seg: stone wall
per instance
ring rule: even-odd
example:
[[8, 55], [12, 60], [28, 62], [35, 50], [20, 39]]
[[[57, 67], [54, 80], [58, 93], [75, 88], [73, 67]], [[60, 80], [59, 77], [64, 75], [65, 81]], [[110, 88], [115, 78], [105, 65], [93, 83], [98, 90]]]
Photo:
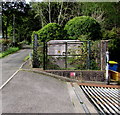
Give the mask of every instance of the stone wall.
[[58, 75], [70, 78], [76, 79], [82, 81], [98, 81], [102, 82], [105, 81], [105, 71], [90, 70], [46, 70], [46, 72]]

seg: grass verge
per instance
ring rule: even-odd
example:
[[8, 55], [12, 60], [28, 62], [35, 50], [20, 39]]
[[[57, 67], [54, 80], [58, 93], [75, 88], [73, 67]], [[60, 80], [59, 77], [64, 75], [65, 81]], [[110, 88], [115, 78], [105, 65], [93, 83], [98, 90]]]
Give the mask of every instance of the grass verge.
[[25, 57], [23, 61], [27, 61], [29, 59], [29, 55]]
[[19, 48], [17, 47], [10, 47], [9, 49], [1, 53], [0, 54], [0, 58], [4, 57], [15, 52], [19, 50]]

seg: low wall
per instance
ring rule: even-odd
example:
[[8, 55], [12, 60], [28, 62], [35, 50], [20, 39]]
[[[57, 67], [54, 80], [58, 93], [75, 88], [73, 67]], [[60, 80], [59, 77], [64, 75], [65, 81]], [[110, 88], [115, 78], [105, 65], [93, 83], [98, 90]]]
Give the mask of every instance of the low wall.
[[101, 82], [105, 81], [105, 71], [90, 70], [46, 70], [46, 72], [58, 75], [70, 78], [76, 79], [82, 81], [101, 81]]

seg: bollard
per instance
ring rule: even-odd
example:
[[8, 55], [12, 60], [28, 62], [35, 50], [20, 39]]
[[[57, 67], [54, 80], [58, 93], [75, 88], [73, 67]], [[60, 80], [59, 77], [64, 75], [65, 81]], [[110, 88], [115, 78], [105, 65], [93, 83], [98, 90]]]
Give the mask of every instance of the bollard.
[[109, 77], [108, 79], [108, 74], [109, 64], [108, 66], [109, 58], [109, 52], [107, 50], [106, 55], [106, 81], [108, 81]]

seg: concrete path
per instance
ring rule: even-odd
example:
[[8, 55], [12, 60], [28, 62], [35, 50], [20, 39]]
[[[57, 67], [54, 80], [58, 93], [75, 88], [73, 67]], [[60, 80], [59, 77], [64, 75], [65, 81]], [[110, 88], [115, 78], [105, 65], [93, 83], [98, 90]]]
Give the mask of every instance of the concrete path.
[[19, 71], [19, 72], [2, 90], [2, 113], [75, 113], [73, 103], [71, 102], [67, 86], [67, 83], [54, 78], [50, 77], [40, 74], [31, 72], [23, 71]]
[[30, 51], [31, 53], [31, 49], [23, 49], [15, 53], [5, 57], [1, 59], [0, 58], [0, 62], [2, 62], [2, 84], [12, 75], [13, 75], [14, 72], [19, 69], [19, 68], [24, 61], [23, 61], [26, 56], [29, 55]]

